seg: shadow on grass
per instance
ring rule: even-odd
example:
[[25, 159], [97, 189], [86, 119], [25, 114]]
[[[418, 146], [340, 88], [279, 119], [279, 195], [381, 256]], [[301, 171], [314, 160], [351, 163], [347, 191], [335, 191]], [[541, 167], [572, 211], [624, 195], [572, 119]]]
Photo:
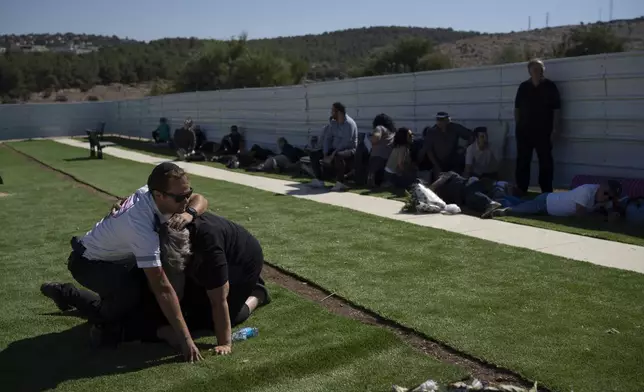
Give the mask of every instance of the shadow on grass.
[[0, 367], [2, 371], [2, 389], [8, 391], [22, 391], [37, 392], [54, 389], [60, 384], [67, 381], [134, 372], [151, 367], [169, 363], [179, 362], [179, 358], [170, 348], [160, 344], [146, 344], [144, 348], [137, 345], [126, 346], [117, 350], [93, 350], [88, 346], [89, 324], [82, 324], [62, 332], [46, 334], [13, 342], [0, 353]]

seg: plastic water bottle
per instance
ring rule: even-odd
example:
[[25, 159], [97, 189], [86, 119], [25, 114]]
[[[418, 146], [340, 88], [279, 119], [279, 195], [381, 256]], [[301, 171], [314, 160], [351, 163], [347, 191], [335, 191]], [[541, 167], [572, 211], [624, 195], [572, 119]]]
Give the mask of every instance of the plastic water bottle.
[[232, 341], [234, 342], [243, 341], [251, 338], [257, 336], [259, 332], [257, 328], [253, 328], [247, 327], [248, 328], [244, 328], [237, 331], [232, 334]]

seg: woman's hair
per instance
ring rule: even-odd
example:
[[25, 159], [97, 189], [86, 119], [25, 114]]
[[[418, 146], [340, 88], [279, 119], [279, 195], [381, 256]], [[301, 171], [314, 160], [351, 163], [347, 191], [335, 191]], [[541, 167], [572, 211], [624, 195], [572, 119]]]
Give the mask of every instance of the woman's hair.
[[394, 123], [391, 117], [386, 114], [383, 113], [376, 115], [372, 123], [372, 128], [374, 129], [380, 126], [384, 127], [387, 131], [392, 133], [396, 132], [395, 124]]
[[397, 130], [394, 137], [393, 144], [394, 147], [405, 146], [409, 145], [409, 135], [410, 131], [408, 128], [402, 127]]
[[279, 138], [278, 138], [277, 142], [278, 144], [281, 143], [287, 144], [288, 142], [286, 138], [285, 137], [281, 137]]
[[388, 130], [383, 126], [376, 126], [374, 129], [373, 133], [372, 131], [372, 136], [375, 136], [380, 138], [387, 134], [388, 132]]
[[190, 236], [188, 229], [178, 230], [172, 229], [166, 224], [160, 226], [159, 232], [160, 242], [161, 259], [164, 269], [168, 268], [176, 272], [182, 272], [186, 269], [187, 264], [191, 257], [192, 253], [191, 251]]

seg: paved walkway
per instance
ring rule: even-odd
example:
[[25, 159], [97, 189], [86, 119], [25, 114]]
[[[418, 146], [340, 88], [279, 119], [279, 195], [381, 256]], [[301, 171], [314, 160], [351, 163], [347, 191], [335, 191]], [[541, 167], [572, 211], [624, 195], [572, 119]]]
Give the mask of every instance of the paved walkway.
[[[189, 173], [200, 176], [247, 186], [275, 193], [283, 194], [346, 208], [422, 226], [440, 229], [503, 244], [525, 248], [540, 252], [614, 268], [644, 273], [644, 247], [620, 243], [493, 220], [485, 220], [465, 215], [444, 215], [438, 214], [422, 215], [400, 214], [403, 202], [349, 193], [342, 193], [314, 190], [301, 183], [244, 174], [212, 167], [196, 163], [175, 162]], [[124, 159], [151, 164], [157, 164], [168, 160], [161, 158], [113, 147], [104, 149], [104, 154]], [[76, 147], [88, 148], [87, 142], [71, 139], [55, 139], [56, 142]]]

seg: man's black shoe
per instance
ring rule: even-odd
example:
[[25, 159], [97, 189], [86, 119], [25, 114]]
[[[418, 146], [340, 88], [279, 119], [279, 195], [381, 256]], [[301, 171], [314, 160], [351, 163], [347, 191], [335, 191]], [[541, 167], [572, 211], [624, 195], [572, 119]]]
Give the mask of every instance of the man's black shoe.
[[253, 294], [259, 294], [257, 296], [260, 301], [259, 307], [260, 306], [264, 306], [270, 304], [272, 300], [270, 295], [267, 289], [263, 284], [259, 283], [257, 283], [254, 290], [253, 289]]
[[40, 290], [43, 295], [51, 299], [56, 305], [60, 311], [67, 311], [73, 308], [64, 300], [62, 293], [62, 283], [49, 282], [41, 285]]

